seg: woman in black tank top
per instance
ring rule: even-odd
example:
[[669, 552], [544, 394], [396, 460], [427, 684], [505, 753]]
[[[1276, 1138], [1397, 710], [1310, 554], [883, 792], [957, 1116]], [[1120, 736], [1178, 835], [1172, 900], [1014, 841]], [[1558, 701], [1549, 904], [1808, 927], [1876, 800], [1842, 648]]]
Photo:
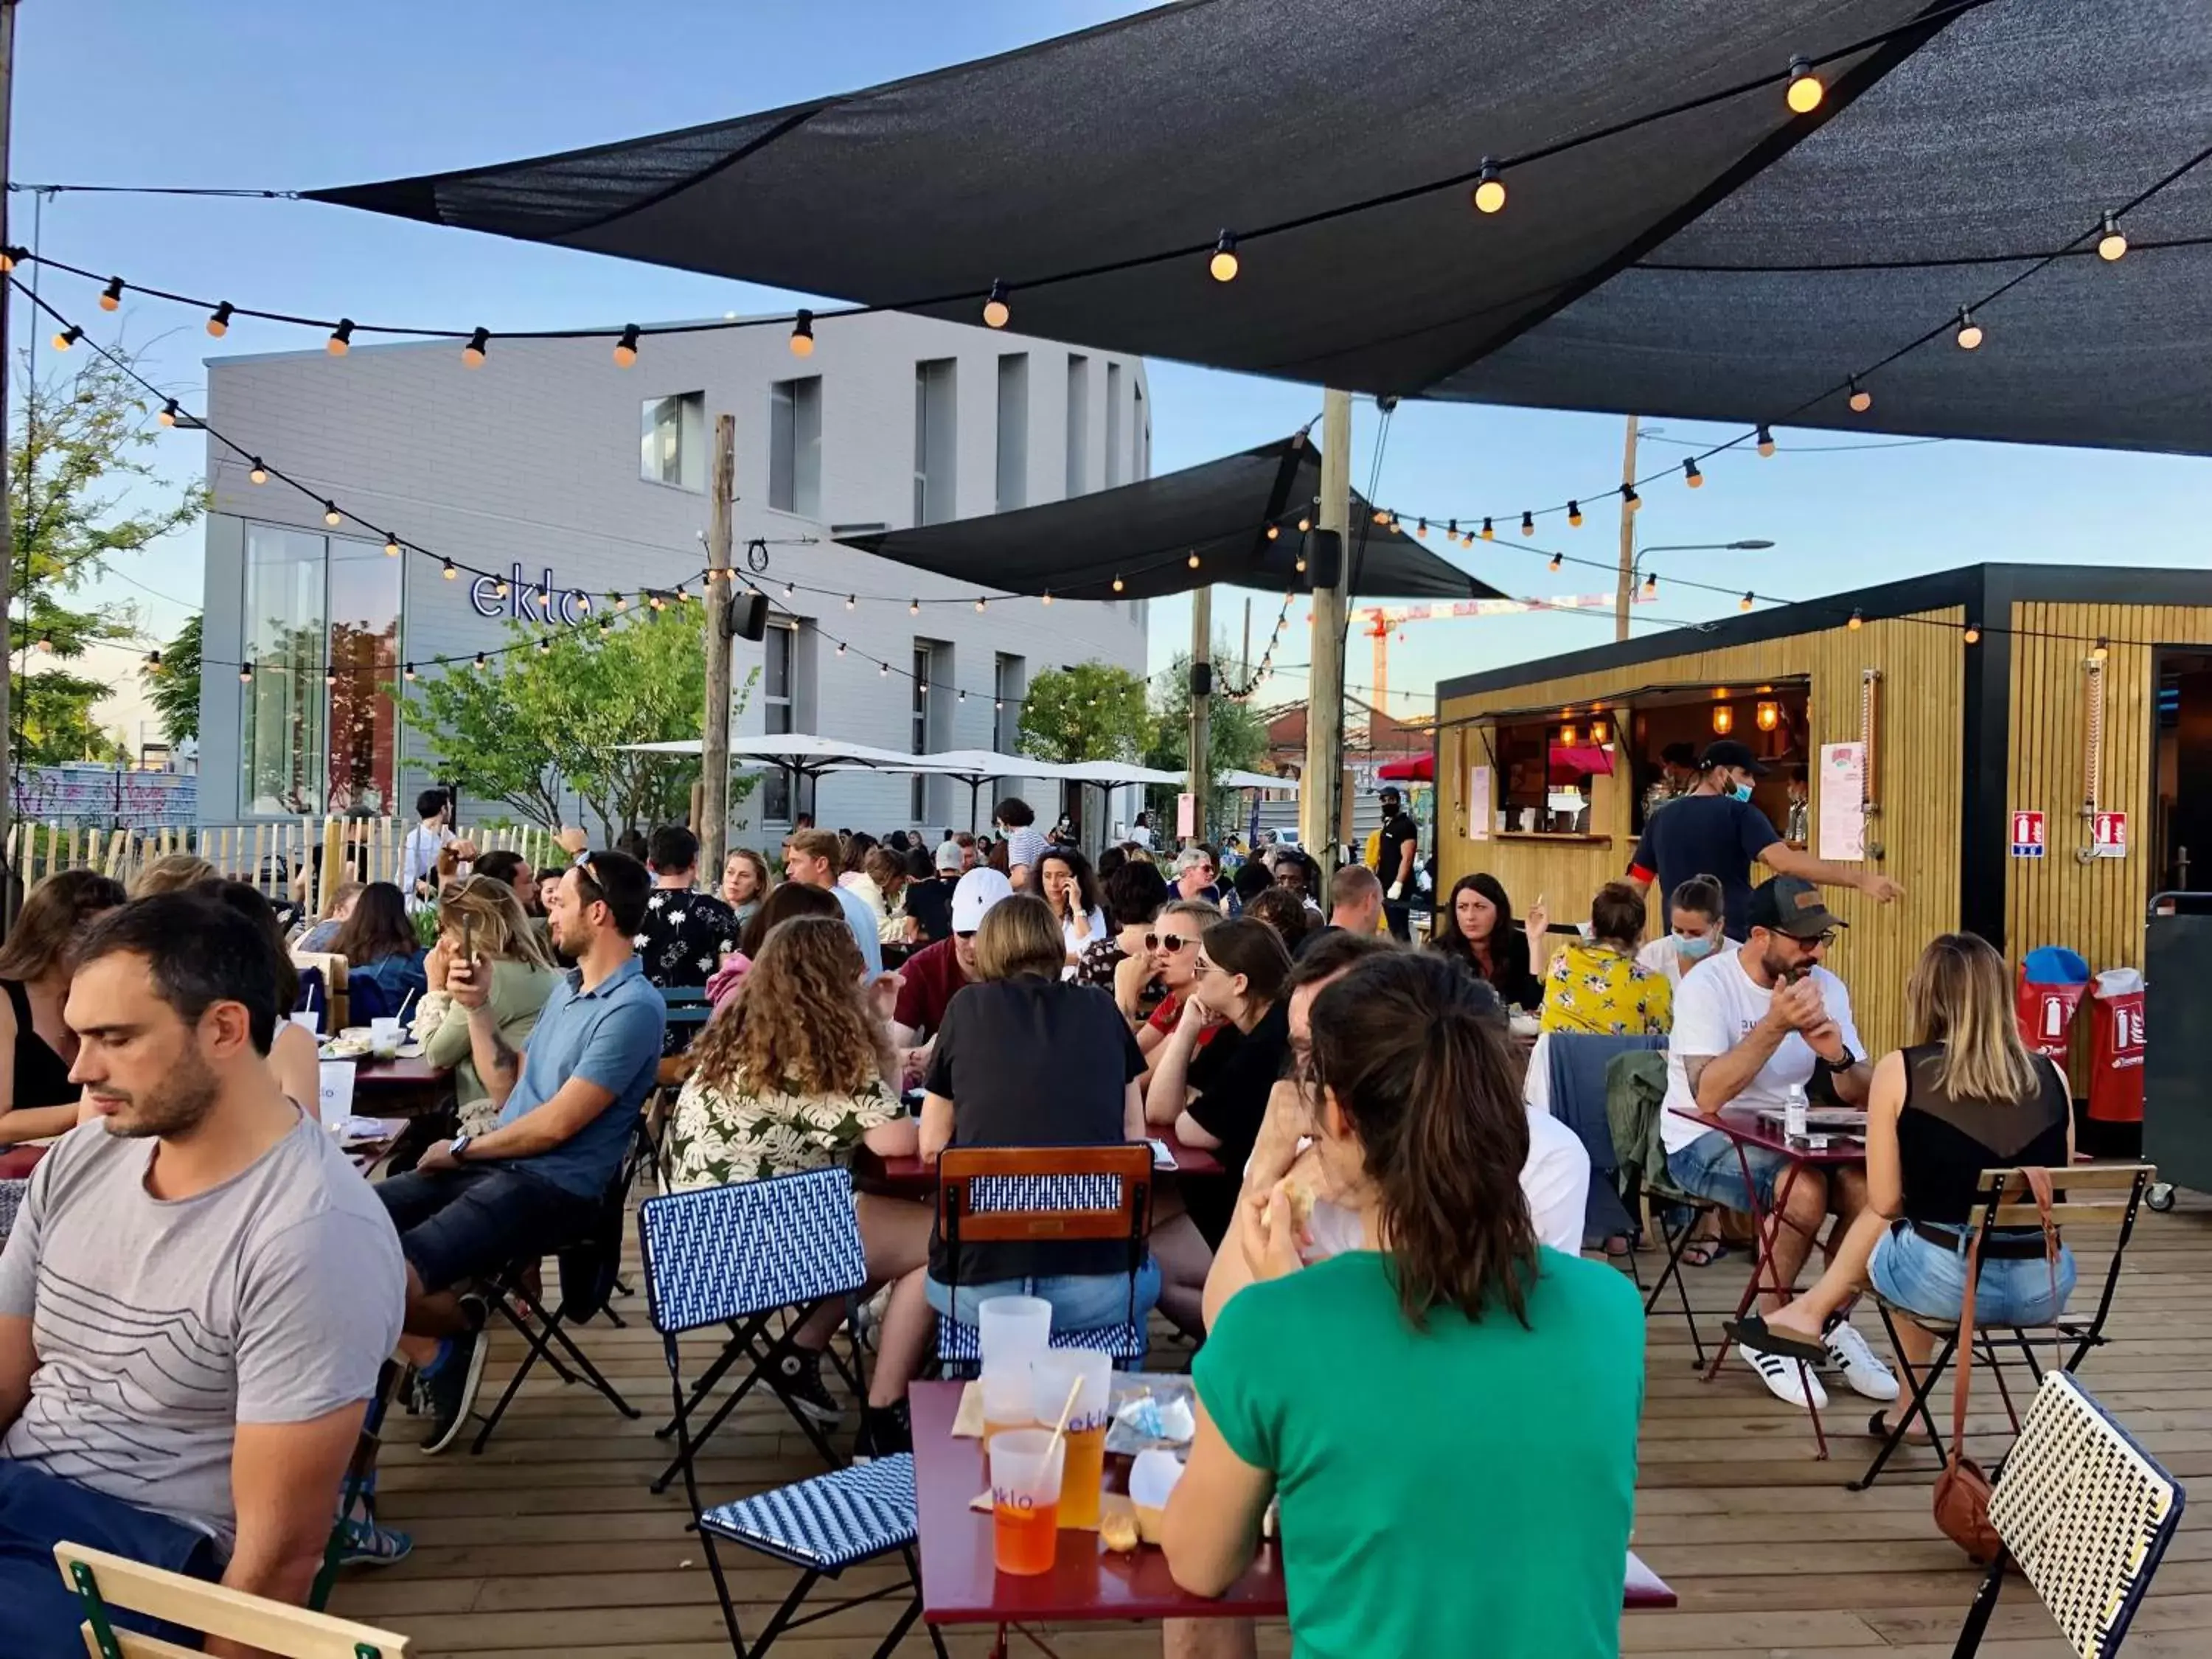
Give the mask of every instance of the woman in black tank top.
[[60, 1018], [68, 988], [67, 949], [73, 938], [99, 915], [126, 902], [121, 884], [91, 871], [71, 870], [51, 875], [32, 890], [0, 955], [0, 993], [4, 993], [4, 1012], [0, 1012], [0, 1149], [58, 1135], [76, 1126], [80, 1090], [68, 1080], [76, 1048]]
[[[1796, 1358], [1868, 1283], [1898, 1306], [1940, 1321], [1958, 1316], [1966, 1284], [1966, 1225], [1983, 1170], [2032, 1166], [2064, 1168], [2073, 1154], [2072, 1102], [2065, 1077], [2050, 1060], [2031, 1054], [2017, 1033], [2005, 961], [1987, 942], [1971, 933], [1953, 933], [1931, 942], [1908, 981], [1906, 1000], [1911, 1045], [1881, 1060], [1871, 1081], [1866, 1140], [1869, 1201], [1817, 1284], [1742, 1337], [1750, 1346]], [[2036, 1324], [2057, 1316], [2076, 1277], [2072, 1255], [2062, 1243], [2053, 1271], [2039, 1229], [2021, 1235], [1999, 1231], [1984, 1246], [1977, 1291], [1978, 1324]], [[1933, 1338], [1910, 1321], [1899, 1322], [1900, 1356], [1911, 1367], [1923, 1366], [1932, 1356]]]

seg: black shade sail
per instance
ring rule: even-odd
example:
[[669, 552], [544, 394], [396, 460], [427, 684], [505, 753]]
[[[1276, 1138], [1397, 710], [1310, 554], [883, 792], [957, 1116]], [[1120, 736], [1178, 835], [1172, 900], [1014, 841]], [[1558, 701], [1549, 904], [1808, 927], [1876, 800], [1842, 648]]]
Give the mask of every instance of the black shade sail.
[[[1296, 568], [1308, 544], [1296, 523], [1318, 495], [1319, 454], [1312, 441], [1296, 436], [1159, 477], [1052, 503], [921, 527], [842, 538], [847, 545], [957, 580], [1020, 593], [1077, 599], [1155, 598], [1218, 583], [1276, 592], [1311, 592], [1313, 570]], [[1505, 598], [1428, 550], [1414, 535], [1374, 524], [1372, 508], [1355, 492], [1344, 555], [1352, 592], [1368, 598]]]
[[[1012, 327], [1031, 335], [1382, 394], [2081, 445], [2212, 453], [2212, 168], [2191, 165], [2212, 142], [2212, 3], [2199, 0], [1190, 0], [1030, 48], [848, 95], [556, 156], [315, 193], [326, 201], [972, 322], [993, 281], [1008, 284]], [[1791, 116], [1775, 78], [1799, 54], [1818, 61], [1827, 96], [1812, 115]], [[1505, 210], [1474, 212], [1466, 181], [1486, 155], [1509, 158]], [[2132, 249], [2116, 264], [2094, 252], [2100, 217], [2118, 210]], [[1212, 280], [1206, 254], [1223, 228], [1241, 236], [1236, 280]], [[1959, 350], [1949, 324], [1971, 305], [1987, 343]], [[1863, 414], [1847, 409], [1844, 383], [1857, 372], [1874, 399]]]

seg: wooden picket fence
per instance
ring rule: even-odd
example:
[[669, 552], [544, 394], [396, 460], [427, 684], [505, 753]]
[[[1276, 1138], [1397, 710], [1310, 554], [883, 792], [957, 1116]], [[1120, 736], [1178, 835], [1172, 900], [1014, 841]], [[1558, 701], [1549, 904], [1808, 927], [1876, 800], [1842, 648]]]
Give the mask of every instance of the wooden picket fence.
[[[186, 853], [205, 859], [226, 877], [253, 883], [273, 897], [287, 892], [319, 913], [327, 908], [331, 890], [357, 870], [373, 880], [396, 880], [410, 821], [328, 817], [221, 824], [181, 825], [128, 830], [103, 830], [49, 823], [17, 823], [11, 827], [5, 848], [8, 867], [16, 873], [19, 893], [61, 869], [92, 868], [128, 884], [145, 865], [170, 854]], [[549, 831], [538, 826], [459, 829], [482, 853], [498, 849], [516, 851], [535, 868], [560, 859]]]

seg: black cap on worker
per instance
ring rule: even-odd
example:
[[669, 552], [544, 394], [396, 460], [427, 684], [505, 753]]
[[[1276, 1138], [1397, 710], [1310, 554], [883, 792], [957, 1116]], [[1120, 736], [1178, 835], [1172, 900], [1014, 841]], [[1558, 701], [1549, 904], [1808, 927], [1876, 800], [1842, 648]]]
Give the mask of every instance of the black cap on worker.
[[1710, 770], [1718, 768], [1741, 769], [1754, 776], [1765, 776], [1770, 770], [1748, 745], [1735, 740], [1723, 739], [1708, 744], [1698, 762], [1700, 770]]

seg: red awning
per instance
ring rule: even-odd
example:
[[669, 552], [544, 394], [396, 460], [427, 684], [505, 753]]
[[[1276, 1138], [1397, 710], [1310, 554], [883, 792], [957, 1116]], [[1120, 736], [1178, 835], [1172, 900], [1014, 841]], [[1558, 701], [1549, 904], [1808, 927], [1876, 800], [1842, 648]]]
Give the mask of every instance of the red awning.
[[1587, 775], [1610, 775], [1613, 770], [1612, 750], [1599, 745], [1565, 745], [1555, 742], [1549, 746], [1549, 766], [1553, 775], [1566, 772]]
[[1376, 775], [1381, 780], [1392, 781], [1431, 782], [1434, 778], [1434, 757], [1432, 752], [1422, 752], [1385, 763], [1377, 768]]

